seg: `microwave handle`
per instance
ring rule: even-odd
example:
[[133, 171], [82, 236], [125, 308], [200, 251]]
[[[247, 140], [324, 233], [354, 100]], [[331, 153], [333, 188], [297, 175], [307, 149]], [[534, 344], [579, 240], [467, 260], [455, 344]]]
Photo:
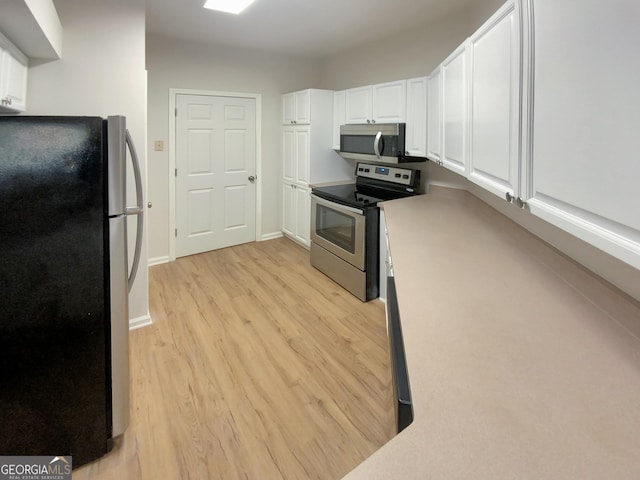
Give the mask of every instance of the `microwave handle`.
[[374, 151], [376, 155], [376, 156], [379, 160], [381, 156], [380, 153], [380, 143], [382, 135], [382, 131], [378, 131], [375, 138], [374, 143]]

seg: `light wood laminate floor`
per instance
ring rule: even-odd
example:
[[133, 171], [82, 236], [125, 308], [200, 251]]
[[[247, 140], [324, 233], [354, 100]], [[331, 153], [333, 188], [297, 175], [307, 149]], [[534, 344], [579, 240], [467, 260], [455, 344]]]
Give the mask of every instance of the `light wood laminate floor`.
[[150, 311], [154, 325], [131, 332], [131, 425], [111, 453], [101, 459], [74, 471], [74, 480], [95, 479], [203, 479], [339, 479], [385, 443], [393, 434], [393, 413], [390, 385], [391, 379], [383, 303], [376, 301], [362, 303], [309, 265], [308, 251], [283, 238], [248, 244], [184, 258], [171, 263], [150, 267]]

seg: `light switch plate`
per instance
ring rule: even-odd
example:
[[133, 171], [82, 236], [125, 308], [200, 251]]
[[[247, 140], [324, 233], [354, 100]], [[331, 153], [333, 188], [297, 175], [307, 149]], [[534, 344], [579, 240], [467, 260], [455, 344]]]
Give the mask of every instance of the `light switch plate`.
[[164, 149], [164, 142], [160, 140], [158, 140], [154, 142], [154, 150], [157, 151], [163, 151]]

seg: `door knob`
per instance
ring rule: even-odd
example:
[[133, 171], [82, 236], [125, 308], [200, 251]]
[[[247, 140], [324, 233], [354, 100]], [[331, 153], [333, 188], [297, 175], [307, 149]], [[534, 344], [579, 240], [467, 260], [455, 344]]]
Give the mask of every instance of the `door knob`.
[[248, 179], [252, 184], [255, 181], [256, 177], [252, 175], [253, 176], [249, 176]]

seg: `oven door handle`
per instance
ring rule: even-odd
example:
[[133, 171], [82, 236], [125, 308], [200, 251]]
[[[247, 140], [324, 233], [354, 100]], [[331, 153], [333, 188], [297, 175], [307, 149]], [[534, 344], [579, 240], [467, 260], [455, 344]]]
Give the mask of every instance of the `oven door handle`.
[[332, 209], [340, 211], [340, 210], [348, 212], [362, 216], [364, 215], [362, 210], [344, 205], [334, 202], [326, 200], [315, 195], [311, 193], [311, 197], [316, 203]]

